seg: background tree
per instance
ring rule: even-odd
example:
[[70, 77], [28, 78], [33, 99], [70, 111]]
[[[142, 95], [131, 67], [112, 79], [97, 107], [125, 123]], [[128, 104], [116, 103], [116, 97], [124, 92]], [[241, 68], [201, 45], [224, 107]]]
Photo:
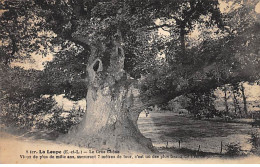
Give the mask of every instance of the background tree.
[[[188, 55], [186, 55], [186, 50], [187, 40], [185, 40], [185, 36], [192, 32], [197, 24], [202, 23], [208, 27], [212, 25], [216, 25], [222, 28], [221, 13], [219, 12], [218, 1], [209, 1], [193, 0], [190, 1], [180, 1], [176, 3], [175, 1], [168, 1], [168, 6], [158, 13], [158, 16], [163, 18], [162, 19], [167, 23], [162, 24], [155, 27], [162, 27], [167, 28], [166, 30], [170, 31], [173, 36], [177, 36], [175, 35], [178, 34], [180, 50], [180, 52], [177, 52], [178, 58], [180, 63], [188, 64], [191, 63]], [[169, 24], [166, 22], [170, 22], [172, 24]], [[176, 10], [171, 10], [174, 8]]]
[[240, 118], [242, 115], [241, 108], [240, 107], [238, 98], [237, 98], [240, 93], [239, 92], [238, 84], [232, 86], [233, 101], [235, 113], [237, 116], [239, 113]]
[[34, 56], [37, 55], [46, 56], [52, 53], [55, 53], [55, 46], [50, 41], [55, 38], [55, 34], [50, 30], [47, 29], [46, 24], [46, 19], [43, 11], [32, 2], [28, 0], [22, 1], [19, 0], [15, 1], [1, 1], [1, 6], [0, 10], [4, 12], [0, 16], [1, 19], [0, 30], [1, 43], [0, 41], [1, 50], [6, 54], [0, 56], [6, 55], [4, 59], [4, 63], [7, 64], [14, 60], [19, 61], [24, 60], [28, 62], [32, 62], [35, 61]]

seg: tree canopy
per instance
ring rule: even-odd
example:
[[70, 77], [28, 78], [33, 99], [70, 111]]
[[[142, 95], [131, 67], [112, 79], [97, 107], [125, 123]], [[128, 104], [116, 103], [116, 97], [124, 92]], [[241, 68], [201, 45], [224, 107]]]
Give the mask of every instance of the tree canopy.
[[[98, 0], [94, 1], [84, 0], [64, 1], [60, 0], [54, 1], [45, 0], [41, 1], [1, 1], [1, 40], [1, 55], [6, 65], [13, 59], [27, 59], [36, 54], [40, 56], [55, 55], [54, 60], [46, 65], [44, 75], [46, 86], [50, 85], [46, 94], [64, 93], [64, 91], [74, 99], [82, 98], [87, 91], [77, 91], [76, 96], [72, 95], [73, 89], [83, 90], [85, 85], [86, 65], [92, 51], [96, 50], [104, 65], [108, 65], [110, 60], [111, 39], [118, 37], [114, 36], [119, 29], [122, 34], [125, 55], [124, 62], [124, 68], [133, 78], [138, 78], [142, 75], [152, 75], [156, 73], [161, 76], [159, 80], [165, 80], [164, 84], [160, 83], [161, 88], [167, 90], [177, 87], [181, 83], [188, 85], [196, 85], [196, 81], [203, 80], [205, 84], [219, 82], [217, 85], [230, 82], [247, 81], [253, 81], [259, 79], [259, 52], [257, 48], [259, 36], [259, 15], [254, 10], [257, 1], [245, 3], [228, 13], [221, 13], [219, 9], [219, 2], [215, 0], [208, 1], [194, 0], [183, 1], [179, 0], [165, 0], [161, 1], [155, 0], [137, 1], [133, 0], [117, 1], [106, 1]], [[200, 36], [204, 39], [200, 44], [189, 47], [190, 40], [188, 36], [194, 31], [196, 27], [200, 27]], [[158, 32], [158, 28], [162, 28], [170, 34], [164, 39]], [[168, 61], [157, 60], [160, 53], [164, 54]], [[206, 35], [208, 29], [212, 29], [211, 36]], [[163, 71], [159, 66], [165, 66]]]

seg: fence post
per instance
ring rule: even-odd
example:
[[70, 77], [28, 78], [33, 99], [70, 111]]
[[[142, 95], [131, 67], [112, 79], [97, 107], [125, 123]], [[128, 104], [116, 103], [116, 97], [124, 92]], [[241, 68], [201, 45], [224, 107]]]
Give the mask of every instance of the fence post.
[[168, 148], [168, 140], [166, 143], [166, 148]]
[[179, 139], [179, 150], [181, 146], [181, 141]]
[[223, 145], [222, 140], [221, 142], [221, 148], [220, 152], [222, 155], [222, 151], [223, 147], [222, 149]]

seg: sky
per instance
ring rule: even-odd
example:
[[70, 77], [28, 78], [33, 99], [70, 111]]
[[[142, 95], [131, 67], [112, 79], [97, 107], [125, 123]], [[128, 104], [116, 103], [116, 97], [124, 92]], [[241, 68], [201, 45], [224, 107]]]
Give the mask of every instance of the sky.
[[258, 14], [259, 12], [260, 14], [260, 2], [256, 5], [255, 10]]

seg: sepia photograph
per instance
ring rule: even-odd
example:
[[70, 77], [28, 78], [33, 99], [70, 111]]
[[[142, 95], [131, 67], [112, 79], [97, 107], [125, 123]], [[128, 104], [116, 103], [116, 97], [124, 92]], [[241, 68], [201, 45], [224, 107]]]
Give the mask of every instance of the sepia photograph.
[[0, 164], [260, 164], [260, 0], [0, 0]]

